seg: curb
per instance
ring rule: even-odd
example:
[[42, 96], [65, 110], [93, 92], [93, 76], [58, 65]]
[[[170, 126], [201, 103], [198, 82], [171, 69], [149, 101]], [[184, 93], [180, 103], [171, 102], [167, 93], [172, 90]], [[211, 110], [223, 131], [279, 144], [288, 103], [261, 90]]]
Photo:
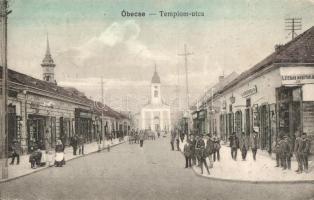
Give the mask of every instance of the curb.
[[[199, 174], [195, 169], [193, 165], [191, 168], [195, 175], [201, 178], [214, 180], [217, 181], [227, 182], [238, 183], [242, 183], [259, 184], [314, 184], [314, 180], [302, 180], [284, 181], [265, 181], [261, 180], [257, 181], [253, 180], [249, 180], [231, 179], [221, 178], [206, 176]], [[184, 155], [180, 148], [181, 155], [184, 156]]]
[[[0, 180], [0, 184], [11, 181], [27, 176], [44, 170], [50, 168], [54, 166], [54, 165], [50, 166], [46, 166], [30, 172], [25, 174], [23, 174], [19, 176], [6, 179]], [[67, 162], [75, 160], [79, 158], [85, 157], [85, 156], [101, 152], [109, 148], [107, 147], [104, 148], [99, 151], [97, 150], [84, 155], [80, 155], [67, 160], [65, 161]], [[125, 143], [127, 141], [123, 141], [121, 142], [116, 144], [110, 145], [110, 148], [114, 147], [121, 144]]]

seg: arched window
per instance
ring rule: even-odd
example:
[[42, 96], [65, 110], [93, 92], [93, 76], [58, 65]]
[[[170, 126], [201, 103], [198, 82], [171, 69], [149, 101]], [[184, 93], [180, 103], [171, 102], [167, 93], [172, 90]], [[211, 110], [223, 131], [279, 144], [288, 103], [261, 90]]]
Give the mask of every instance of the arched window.
[[154, 97], [156, 97], [157, 99], [158, 95], [158, 90], [155, 90], [154, 93]]

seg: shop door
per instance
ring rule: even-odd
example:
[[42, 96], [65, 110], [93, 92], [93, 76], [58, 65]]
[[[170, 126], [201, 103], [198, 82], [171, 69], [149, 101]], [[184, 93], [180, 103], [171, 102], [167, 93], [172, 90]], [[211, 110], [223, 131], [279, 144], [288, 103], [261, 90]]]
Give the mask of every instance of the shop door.
[[242, 131], [242, 112], [240, 111], [236, 111], [235, 116], [235, 128], [234, 132], [235, 131], [237, 136], [239, 137], [241, 135]]
[[265, 149], [270, 150], [271, 143], [270, 145], [271, 140], [270, 127], [269, 109], [269, 105], [264, 105], [260, 106], [260, 129], [261, 145], [261, 149]]
[[9, 105], [8, 108], [8, 138], [9, 150], [11, 150], [10, 148], [12, 143], [14, 139], [18, 140], [17, 135], [17, 131], [18, 129], [17, 124], [16, 111], [16, 107], [11, 105]]
[[248, 108], [246, 109], [245, 110], [245, 127], [244, 125], [245, 129], [245, 133], [246, 135], [250, 135], [251, 129], [251, 110], [252, 109]]
[[31, 117], [28, 121], [28, 151], [31, 152], [31, 147], [36, 146], [40, 148], [43, 148], [44, 142], [44, 118], [40, 117]]

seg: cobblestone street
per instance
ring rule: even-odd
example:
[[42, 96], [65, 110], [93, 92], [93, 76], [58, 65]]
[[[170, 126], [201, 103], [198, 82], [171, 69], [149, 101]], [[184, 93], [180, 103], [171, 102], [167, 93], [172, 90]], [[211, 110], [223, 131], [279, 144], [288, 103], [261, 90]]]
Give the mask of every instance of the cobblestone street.
[[129, 144], [125, 143], [114, 148], [109, 152], [105, 151], [86, 156], [69, 162], [62, 168], [57, 168], [53, 167], [28, 176], [23, 177], [0, 185], [1, 199], [137, 199], [198, 199], [283, 199], [287, 200], [292, 199], [313, 199], [314, 193], [313, 184], [258, 184], [240, 183], [212, 180], [196, 176], [192, 170], [184, 168], [184, 159], [180, 152], [176, 151], [170, 151], [169, 138], [164, 138], [153, 141], [145, 141], [143, 150], [136, 144]]

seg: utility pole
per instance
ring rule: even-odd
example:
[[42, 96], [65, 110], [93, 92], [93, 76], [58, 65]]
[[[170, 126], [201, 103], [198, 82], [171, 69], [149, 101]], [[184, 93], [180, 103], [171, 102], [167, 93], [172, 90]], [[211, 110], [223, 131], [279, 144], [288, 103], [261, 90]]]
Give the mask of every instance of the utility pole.
[[188, 126], [189, 120], [188, 120], [190, 116], [188, 115], [190, 115], [189, 110], [189, 93], [188, 76], [188, 68], [187, 57], [191, 55], [193, 55], [193, 53], [188, 52], [187, 49], [186, 44], [184, 44], [184, 53], [180, 54], [177, 55], [180, 56], [184, 56], [185, 60], [185, 74], [186, 82], [185, 80], [186, 84], [186, 110], [184, 118], [185, 117], [187, 121], [186, 124], [187, 122], [187, 138], [189, 138], [189, 129], [190, 127]]
[[7, 61], [7, 16], [12, 12], [7, 10], [8, 8], [8, 4], [7, 0], [0, 0], [0, 4], [1, 2], [0, 9], [1, 36], [0, 43], [1, 59], [0, 64], [2, 67], [2, 84], [1, 91], [2, 89], [1, 116], [1, 122], [0, 135], [1, 155], [0, 153], [1, 159], [2, 175], [2, 179], [4, 179], [8, 178], [8, 125], [7, 108], [8, 88]]
[[291, 34], [292, 40], [297, 36], [297, 35], [296, 31], [301, 30], [302, 30], [302, 18], [286, 18], [285, 21], [285, 30], [290, 32], [288, 33]]
[[104, 121], [103, 117], [104, 119], [103, 113], [105, 108], [104, 101], [104, 92], [103, 81], [103, 77], [101, 77], [101, 101], [103, 109], [101, 111], [101, 122], [102, 140], [103, 140], [102, 142], [102, 146], [104, 149], [104, 142], [105, 136], [104, 131], [105, 133], [104, 126]]

